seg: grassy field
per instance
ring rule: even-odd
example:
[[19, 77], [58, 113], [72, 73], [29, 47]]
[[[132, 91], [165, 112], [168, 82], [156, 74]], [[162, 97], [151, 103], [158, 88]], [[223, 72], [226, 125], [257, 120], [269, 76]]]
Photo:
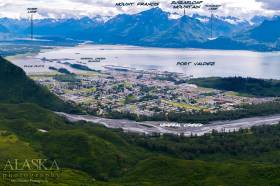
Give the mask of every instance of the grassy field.
[[186, 109], [187, 110], [192, 110], [199, 111], [205, 109], [201, 107], [188, 104], [174, 102], [167, 100], [160, 100], [163, 102], [172, 106]]

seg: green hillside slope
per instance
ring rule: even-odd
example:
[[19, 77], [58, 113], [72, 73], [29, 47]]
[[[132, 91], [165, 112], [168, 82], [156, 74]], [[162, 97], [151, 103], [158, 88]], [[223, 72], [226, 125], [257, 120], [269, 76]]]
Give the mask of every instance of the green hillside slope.
[[[15, 157], [21, 159], [39, 156], [57, 161], [61, 167], [67, 170], [78, 170], [78, 179], [85, 180], [80, 182], [92, 185], [104, 185], [133, 186], [140, 185], [155, 186], [216, 185], [276, 185], [280, 184], [279, 138], [280, 126], [253, 129], [250, 133], [242, 132], [234, 134], [219, 134], [206, 137], [201, 137], [180, 139], [179, 137], [144, 137], [123, 133], [117, 130], [109, 130], [104, 127], [83, 122], [73, 123], [68, 122], [49, 111], [32, 104], [24, 104], [14, 105], [0, 104], [0, 131], [7, 131], [11, 140], [17, 139], [15, 145], [9, 147], [0, 141], [1, 159], [11, 158]], [[54, 182], [63, 183], [68, 180], [51, 180]], [[264, 149], [269, 141], [271, 146]], [[44, 133], [38, 129], [49, 131]], [[240, 148], [240, 154], [236, 153]], [[76, 179], [72, 178], [74, 184]], [[24, 146], [21, 144], [29, 144]], [[245, 143], [247, 147], [243, 147]]]
[[53, 110], [60, 111], [74, 112], [76, 109], [70, 105], [65, 103], [58, 98], [52, 94], [45, 88], [37, 84], [26, 76], [24, 71], [18, 67], [17, 67], [6, 60], [0, 57], [0, 88], [1, 92], [0, 97], [0, 102], [5, 103], [34, 103], [46, 108]]
[[137, 165], [134, 170], [123, 178], [122, 183], [130, 183], [126, 185], [134, 186], [138, 185], [157, 186], [205, 186], [216, 185], [225, 186], [232, 185], [230, 186], [250, 185], [254, 186], [275, 185], [280, 185], [280, 177], [279, 166], [263, 165], [257, 164], [255, 165], [243, 163], [238, 164], [226, 163], [217, 163], [198, 161], [191, 161], [174, 159], [163, 157], [158, 157], [143, 161]]

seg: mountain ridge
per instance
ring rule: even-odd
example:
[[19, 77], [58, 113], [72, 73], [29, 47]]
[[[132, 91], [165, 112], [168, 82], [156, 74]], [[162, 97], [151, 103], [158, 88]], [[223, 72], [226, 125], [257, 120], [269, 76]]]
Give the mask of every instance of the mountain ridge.
[[[130, 15], [128, 14], [120, 14], [107, 20], [97, 17], [94, 18], [84, 17], [80, 19], [43, 19], [34, 21], [35, 26], [34, 31], [38, 37], [50, 38], [59, 37], [69, 38], [77, 40], [91, 41], [98, 44], [121, 44], [156, 47], [185, 48], [227, 49], [240, 50], [238, 49], [263, 51], [280, 50], [280, 41], [278, 33], [274, 34], [279, 29], [271, 29], [273, 24], [277, 28], [277, 24], [272, 22], [277, 18], [268, 18], [256, 16], [249, 21], [239, 19], [231, 16], [225, 17], [213, 16], [212, 23], [210, 17], [194, 14], [190, 16], [185, 15], [175, 19], [170, 18], [170, 13], [166, 12], [159, 8], [153, 8], [142, 12]], [[29, 32], [29, 27], [28, 20], [11, 20], [7, 19], [0, 19], [0, 25], [4, 25], [10, 32], [16, 35], [21, 35], [28, 36]], [[265, 35], [271, 38], [265, 38], [261, 35]], [[276, 39], [275, 43], [270, 41]]]

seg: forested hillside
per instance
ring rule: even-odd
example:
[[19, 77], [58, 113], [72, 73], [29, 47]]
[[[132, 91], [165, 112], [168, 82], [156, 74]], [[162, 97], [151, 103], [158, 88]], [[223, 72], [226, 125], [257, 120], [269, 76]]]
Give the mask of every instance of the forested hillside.
[[6, 60], [0, 57], [0, 88], [1, 92], [0, 97], [0, 102], [5, 103], [34, 103], [46, 108], [53, 110], [60, 111], [71, 112], [78, 111], [74, 107], [69, 104], [65, 103], [54, 95], [49, 93], [47, 89], [37, 84], [29, 78], [28, 78], [23, 70], [17, 67]]

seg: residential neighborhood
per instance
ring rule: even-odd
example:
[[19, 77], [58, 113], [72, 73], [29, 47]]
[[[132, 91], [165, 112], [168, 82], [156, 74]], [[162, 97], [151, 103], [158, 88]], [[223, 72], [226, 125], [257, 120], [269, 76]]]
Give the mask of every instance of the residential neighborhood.
[[193, 84], [189, 84], [185, 82], [186, 78], [191, 78], [178, 73], [151, 71], [147, 71], [131, 69], [125, 69], [117, 67], [115, 68], [110, 68], [103, 72], [90, 72], [86, 74], [74, 75], [36, 76], [32, 76], [37, 82], [47, 87], [54, 93], [65, 100], [73, 102], [81, 106], [94, 112], [99, 116], [104, 116], [109, 113], [113, 112], [126, 113], [130, 113], [143, 116], [152, 116], [158, 113], [183, 112], [195, 113], [196, 112], [207, 112], [214, 113], [220, 111], [225, 111], [234, 110], [243, 105], [259, 104], [272, 101], [277, 98], [258, 98], [241, 96], [234, 92], [224, 91], [200, 87]]

